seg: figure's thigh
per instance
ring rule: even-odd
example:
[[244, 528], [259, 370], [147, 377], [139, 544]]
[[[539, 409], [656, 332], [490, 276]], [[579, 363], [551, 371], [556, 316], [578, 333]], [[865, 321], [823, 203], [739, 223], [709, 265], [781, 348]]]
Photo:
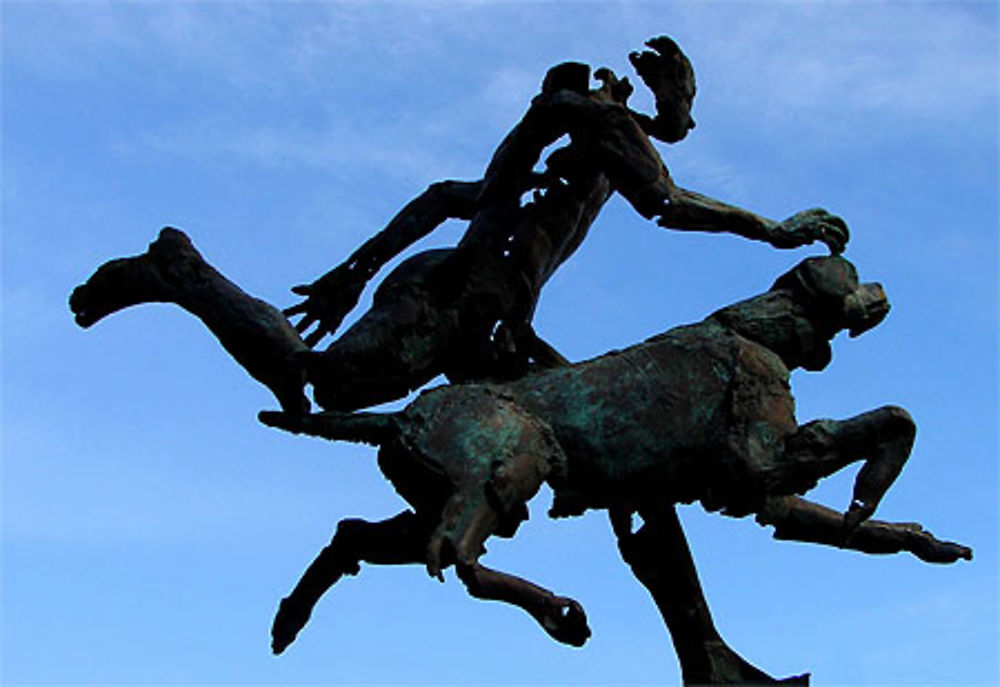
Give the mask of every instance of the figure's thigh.
[[326, 409], [349, 411], [404, 397], [441, 373], [455, 341], [454, 317], [449, 306], [427, 292], [415, 289], [381, 299], [325, 351], [306, 355], [307, 380], [313, 385], [316, 401]]

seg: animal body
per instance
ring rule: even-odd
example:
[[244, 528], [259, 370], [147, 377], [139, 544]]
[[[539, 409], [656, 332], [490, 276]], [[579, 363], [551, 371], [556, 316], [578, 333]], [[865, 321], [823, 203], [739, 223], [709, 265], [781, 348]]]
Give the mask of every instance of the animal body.
[[301, 417], [275, 412], [260, 413], [262, 422], [295, 432], [378, 445], [380, 468], [413, 509], [381, 523], [343, 521], [333, 541], [307, 571], [294, 592], [284, 600], [272, 631], [276, 653], [284, 649], [303, 625], [319, 596], [344, 573], [355, 573], [360, 560], [382, 563], [424, 563], [433, 576], [452, 563], [474, 596], [508, 601], [525, 609], [557, 640], [581, 645], [589, 635], [582, 607], [528, 582], [481, 566], [477, 560], [489, 535], [512, 536], [527, 515], [526, 503], [547, 482], [555, 493], [550, 516], [571, 516], [594, 508], [628, 513], [656, 504], [700, 501], [706, 508], [740, 516], [760, 511], [772, 498], [804, 492], [826, 476], [857, 460], [866, 460], [842, 523], [847, 532], [868, 519], [909, 456], [916, 427], [906, 411], [892, 405], [842, 421], [822, 420], [799, 426], [795, 418], [788, 374], [792, 368], [821, 369], [831, 361], [830, 340], [843, 329], [856, 336], [881, 322], [890, 307], [878, 283], [860, 284], [854, 266], [839, 256], [807, 259], [778, 279], [768, 292], [718, 311], [698, 324], [677, 327], [637, 345], [567, 367], [546, 370], [512, 382], [450, 385], [426, 391], [399, 413], [319, 413]]

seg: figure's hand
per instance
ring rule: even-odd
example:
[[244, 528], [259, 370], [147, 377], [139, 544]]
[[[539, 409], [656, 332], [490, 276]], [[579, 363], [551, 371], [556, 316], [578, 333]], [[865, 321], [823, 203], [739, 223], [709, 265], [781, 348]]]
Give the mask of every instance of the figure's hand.
[[820, 208], [814, 208], [800, 212], [777, 224], [770, 231], [769, 243], [779, 248], [793, 248], [811, 243], [818, 240], [826, 244], [833, 254], [841, 254], [845, 248], [850, 236], [846, 222], [841, 218]]
[[[336, 268], [311, 284], [295, 286], [291, 290], [297, 294], [306, 297], [304, 301], [283, 311], [286, 316], [302, 315], [301, 319], [295, 326], [296, 330], [304, 336], [304, 341], [309, 347], [313, 347], [327, 334], [333, 334], [339, 326], [346, 314], [356, 305], [367, 282], [365, 275], [345, 264]], [[305, 334], [313, 325], [317, 326], [311, 333]]]

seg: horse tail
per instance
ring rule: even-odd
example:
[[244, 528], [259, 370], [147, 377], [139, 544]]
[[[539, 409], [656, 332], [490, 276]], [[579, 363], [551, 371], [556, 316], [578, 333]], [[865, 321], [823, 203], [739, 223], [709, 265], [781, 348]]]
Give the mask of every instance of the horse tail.
[[332, 440], [340, 440], [380, 446], [398, 436], [400, 430], [397, 417], [400, 413], [385, 413], [328, 411], [297, 416], [275, 411], [263, 411], [258, 414], [259, 421], [266, 425], [279, 428], [297, 434], [305, 434]]

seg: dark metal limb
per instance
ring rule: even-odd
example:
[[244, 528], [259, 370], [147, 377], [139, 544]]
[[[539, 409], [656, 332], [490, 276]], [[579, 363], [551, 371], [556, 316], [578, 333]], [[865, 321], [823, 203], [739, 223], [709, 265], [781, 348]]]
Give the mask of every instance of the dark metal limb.
[[294, 641], [298, 633], [308, 622], [312, 609], [326, 591], [340, 580], [343, 575], [354, 575], [360, 572], [360, 562], [385, 565], [409, 564], [423, 562], [427, 539], [427, 530], [420, 519], [411, 511], [405, 511], [389, 519], [374, 523], [358, 519], [340, 520], [333, 538], [308, 567], [290, 594], [282, 600], [272, 626], [272, 651], [279, 655]]
[[632, 533], [632, 511], [620, 508], [611, 510], [610, 515], [621, 555], [638, 579], [651, 594], [669, 630], [680, 664], [684, 684], [808, 684], [808, 674], [777, 680], [749, 663], [728, 646], [716, 629], [699, 581], [696, 568], [674, 506], [639, 511], [645, 524]]
[[286, 412], [300, 415], [308, 410], [309, 404], [303, 393], [304, 375], [297, 356], [308, 349], [280, 311], [269, 304], [246, 293], [205, 261], [184, 233], [168, 227], [162, 230], [147, 252], [136, 256], [111, 260], [103, 265], [83, 284], [74, 289], [69, 301], [78, 325], [88, 327], [110, 314], [138, 304], [155, 302], [174, 303], [199, 318], [240, 365], [254, 378], [270, 389]]
[[517, 606], [530, 614], [550, 636], [560, 642], [578, 647], [583, 645], [591, 635], [584, 610], [578, 602], [570, 598], [557, 596], [550, 591], [522, 578], [488, 568], [478, 563], [459, 563], [455, 564], [457, 572], [472, 597], [480, 599], [501, 601]]
[[[310, 284], [294, 287], [293, 292], [306, 297], [306, 301], [285, 310], [286, 315], [303, 315], [297, 325], [298, 331], [304, 334], [307, 345], [314, 346], [327, 334], [333, 334], [349, 311], [354, 308], [366, 284], [387, 262], [450, 218], [470, 219], [483, 182], [442, 181], [432, 184], [426, 191], [403, 207], [385, 228], [352, 253], [347, 260]], [[315, 324], [317, 329], [306, 333]]]
[[972, 560], [972, 550], [964, 545], [939, 540], [917, 523], [895, 523], [872, 520], [865, 521], [852, 531], [846, 528], [843, 513], [796, 496], [769, 497], [756, 517], [757, 522], [763, 526], [774, 525], [774, 539], [799, 541], [821, 544], [873, 554], [888, 554], [909, 552], [926, 562], [937, 563], [951, 563], [961, 559]]
[[866, 461], [855, 479], [852, 501], [845, 515], [845, 525], [852, 530], [871, 516], [887, 490], [896, 479], [910, 454], [916, 430], [913, 420], [904, 409], [894, 406], [886, 406], [843, 421], [819, 420], [804, 425], [788, 440], [785, 451], [787, 474], [780, 477], [771, 491], [777, 493], [801, 493], [815, 484], [817, 480], [833, 473], [851, 463], [861, 460]]

